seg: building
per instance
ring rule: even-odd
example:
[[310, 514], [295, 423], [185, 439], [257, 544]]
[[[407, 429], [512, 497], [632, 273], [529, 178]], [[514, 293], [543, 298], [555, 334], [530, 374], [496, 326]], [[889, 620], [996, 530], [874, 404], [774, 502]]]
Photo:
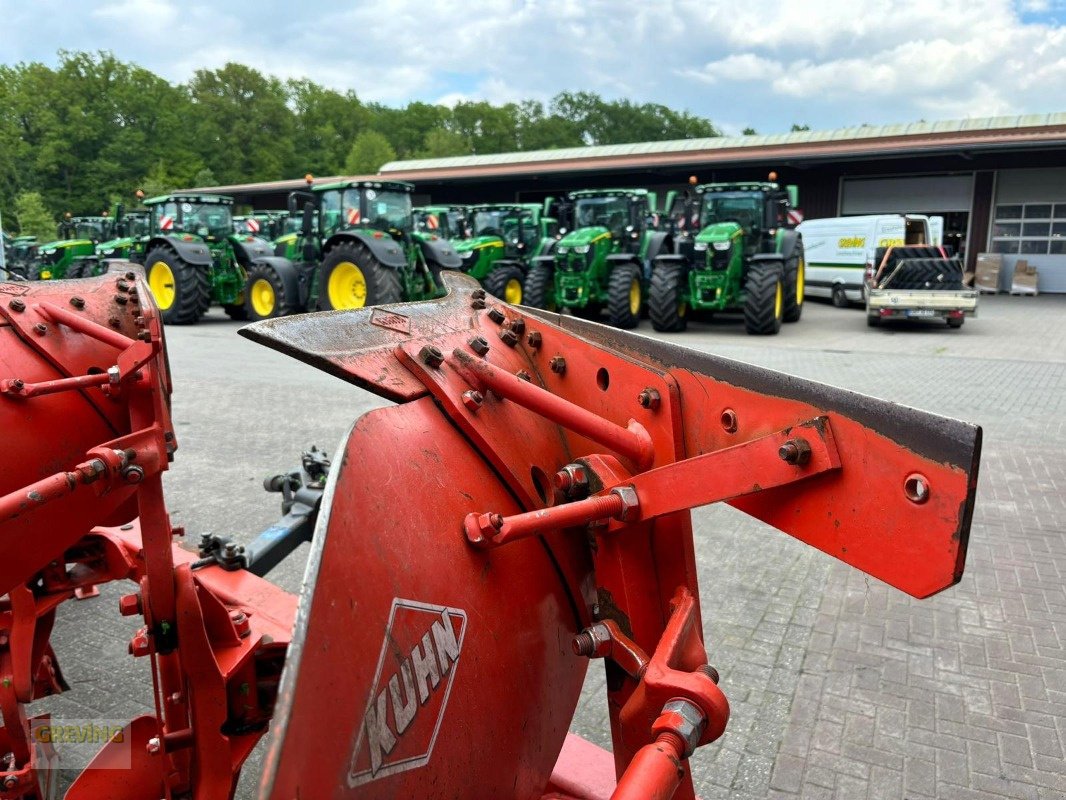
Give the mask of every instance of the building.
[[[971, 270], [978, 252], [1003, 253], [1006, 279], [1019, 257], [1040, 269], [1039, 290], [1066, 293], [1066, 113], [808, 131], [766, 136], [723, 137], [393, 162], [382, 167], [380, 177], [414, 182], [421, 202], [457, 203], [538, 200], [577, 188], [635, 186], [663, 191], [686, 186], [691, 175], [700, 182], [761, 179], [776, 170], [780, 182], [799, 184], [802, 210], [807, 218], [859, 214], [904, 212], [938, 214], [945, 218], [945, 241], [962, 253]], [[230, 195], [261, 208], [284, 206], [285, 193], [304, 185], [300, 180], [205, 189]]]

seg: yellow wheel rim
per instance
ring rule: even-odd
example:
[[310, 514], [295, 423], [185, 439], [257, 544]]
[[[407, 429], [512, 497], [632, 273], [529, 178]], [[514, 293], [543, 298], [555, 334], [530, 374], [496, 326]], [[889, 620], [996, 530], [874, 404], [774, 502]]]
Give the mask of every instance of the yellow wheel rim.
[[330, 274], [328, 282], [327, 292], [331, 306], [335, 309], [351, 309], [365, 307], [367, 299], [367, 283], [363, 272], [360, 267], [351, 262], [344, 261], [339, 263]]
[[641, 287], [638, 279], [634, 279], [631, 283], [629, 293], [629, 308], [632, 315], [639, 315], [641, 304]]
[[522, 287], [521, 283], [518, 279], [512, 278], [506, 283], [504, 291], [504, 299], [508, 304], [519, 305], [522, 301]]
[[805, 290], [805, 259], [801, 256], [799, 260], [797, 268], [796, 289], [796, 302], [798, 306], [803, 303]]
[[176, 297], [175, 277], [171, 268], [165, 261], [156, 261], [149, 267], [148, 280], [149, 286], [158, 307], [162, 311], [168, 310], [174, 304]]
[[266, 318], [273, 316], [276, 306], [276, 297], [274, 289], [270, 282], [263, 278], [259, 278], [254, 282], [250, 288], [250, 299], [253, 310], [258, 316]]
[[782, 285], [779, 280], [776, 285], [774, 312], [775, 318], [782, 317], [783, 295]]
[[678, 306], [678, 317], [683, 318], [687, 315], [687, 303], [681, 302]]

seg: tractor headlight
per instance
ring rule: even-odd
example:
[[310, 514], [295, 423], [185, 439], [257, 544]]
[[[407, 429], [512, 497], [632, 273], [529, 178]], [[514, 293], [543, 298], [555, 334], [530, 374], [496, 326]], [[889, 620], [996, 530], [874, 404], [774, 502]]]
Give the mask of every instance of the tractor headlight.
[[101, 254], [104, 256], [109, 256], [114, 254], [116, 250], [112, 249], [103, 250]]
[[729, 249], [731, 244], [729, 240], [725, 241], [717, 241], [713, 243], [714, 249], [718, 251], [724, 251]]
[[693, 246], [695, 251], [703, 251], [707, 250], [707, 242], [695, 242]]
[[569, 252], [569, 248], [564, 246], [561, 246], [557, 248], [557, 252], [562, 255], [564, 255], [568, 253]]
[[54, 254], [55, 254], [56, 250], [54, 249], [46, 249], [42, 251], [41, 250], [41, 254], [46, 256], [50, 256]]
[[590, 245], [584, 245], [574, 246], [574, 252], [580, 254], [587, 254], [590, 249]]

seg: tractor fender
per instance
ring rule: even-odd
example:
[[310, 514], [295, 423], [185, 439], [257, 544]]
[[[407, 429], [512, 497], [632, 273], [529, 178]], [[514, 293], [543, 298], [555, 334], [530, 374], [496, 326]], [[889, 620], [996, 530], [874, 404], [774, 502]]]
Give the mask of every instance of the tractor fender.
[[531, 267], [537, 265], [542, 265], [550, 269], [554, 269], [556, 257], [556, 254], [544, 255], [534, 257], [531, 261]]
[[655, 259], [661, 254], [671, 253], [673, 248], [673, 241], [670, 232], [660, 231], [651, 233], [649, 237], [649, 243], [647, 251], [647, 259], [649, 263], [654, 263]]
[[459, 269], [462, 264], [462, 260], [451, 244], [446, 239], [419, 239], [418, 243], [427, 262], [437, 264], [444, 269]]
[[347, 242], [355, 242], [363, 245], [368, 248], [376, 260], [385, 267], [394, 268], [403, 268], [407, 266], [408, 262], [402, 246], [390, 236], [384, 234], [379, 238], [374, 236], [373, 232], [357, 230], [341, 232], [330, 237], [325, 243], [323, 249], [323, 256], [338, 245]]
[[268, 242], [257, 237], [231, 237], [231, 242], [238, 262], [246, 268], [253, 262], [274, 256], [273, 249]]
[[174, 237], [153, 237], [147, 244], [144, 251], [147, 255], [155, 246], [165, 246], [175, 251], [180, 258], [187, 263], [198, 266], [210, 266], [213, 262], [213, 257], [208, 247], [201, 240], [188, 241]]
[[665, 266], [676, 265], [682, 268], [687, 268], [690, 260], [679, 254], [671, 254], [657, 255], [652, 261], [652, 265], [653, 269], [660, 265]]
[[606, 256], [607, 269], [612, 270], [616, 267], [623, 264], [632, 264], [637, 266], [640, 271], [642, 281], [646, 283], [650, 278], [650, 262], [644, 263], [637, 254], [629, 253], [613, 253]]
[[792, 257], [795, 247], [802, 239], [801, 235], [798, 231], [792, 230], [785, 230], [782, 234], [780, 245], [780, 256], [786, 261]]
[[775, 264], [779, 265], [783, 271], [785, 261], [787, 257], [782, 253], [763, 253], [753, 255], [750, 260], [753, 265], [764, 265]]

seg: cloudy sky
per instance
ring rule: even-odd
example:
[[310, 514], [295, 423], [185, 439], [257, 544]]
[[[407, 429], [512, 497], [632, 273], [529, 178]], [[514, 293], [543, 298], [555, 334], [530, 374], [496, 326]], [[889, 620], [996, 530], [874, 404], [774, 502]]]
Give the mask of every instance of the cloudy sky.
[[527, 98], [547, 99], [561, 90], [591, 90], [613, 98], [660, 102], [705, 116], [732, 134], [750, 125], [762, 133], [783, 132], [795, 121], [820, 129], [858, 124], [1066, 111], [1066, 0], [647, 0], [355, 0], [340, 2], [255, 0], [238, 4], [189, 0], [0, 0], [0, 63], [36, 60], [54, 64], [57, 49], [106, 50], [179, 82], [197, 69], [237, 61], [282, 77], [305, 76], [339, 89], [354, 89], [361, 98], [399, 105], [413, 99], [448, 103], [478, 97], [496, 102]]

